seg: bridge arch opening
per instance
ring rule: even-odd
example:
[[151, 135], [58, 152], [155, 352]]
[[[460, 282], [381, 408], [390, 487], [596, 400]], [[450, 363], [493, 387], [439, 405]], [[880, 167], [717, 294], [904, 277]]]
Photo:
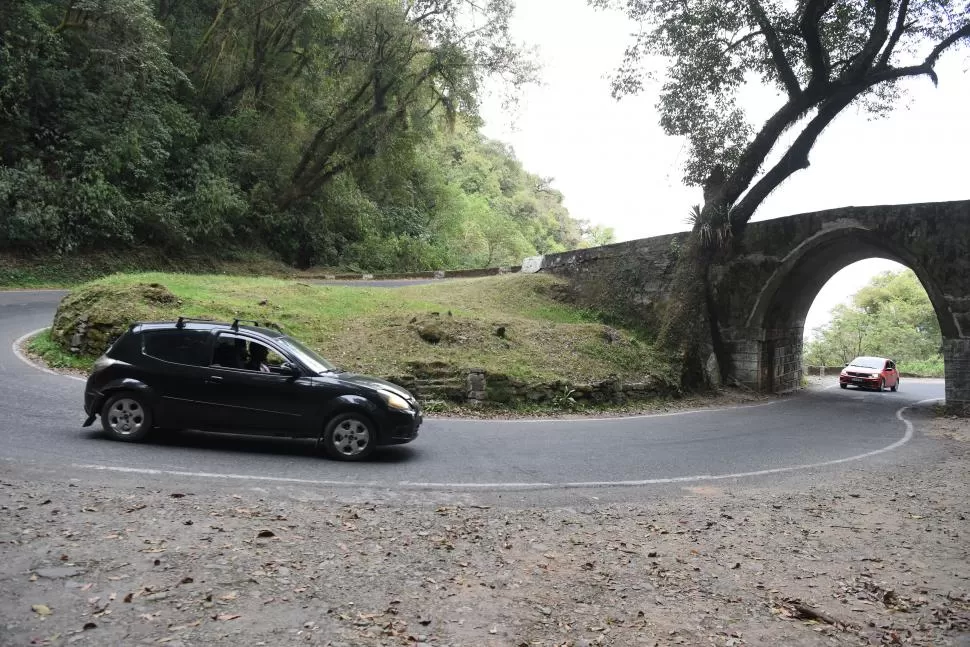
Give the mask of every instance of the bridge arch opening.
[[811, 307], [824, 287], [836, 274], [865, 259], [881, 259], [894, 262], [897, 267], [911, 269], [915, 273], [933, 306], [943, 339], [960, 337], [959, 330], [941, 289], [932, 280], [926, 269], [908, 251], [865, 229], [852, 226], [821, 231], [798, 246], [784, 259], [761, 291], [753, 309], [747, 319], [745, 328], [758, 336], [760, 348], [758, 385], [762, 390], [772, 392], [788, 392], [798, 388], [803, 374], [804, 344], [806, 325]]

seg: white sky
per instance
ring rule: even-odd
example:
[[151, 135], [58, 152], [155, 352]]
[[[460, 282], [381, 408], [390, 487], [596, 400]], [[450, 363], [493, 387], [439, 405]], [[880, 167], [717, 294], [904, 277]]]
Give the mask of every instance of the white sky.
[[[643, 94], [618, 101], [611, 99], [608, 76], [617, 66], [636, 26], [618, 12], [593, 11], [584, 0], [519, 0], [512, 30], [516, 39], [538, 46], [543, 85], [526, 89], [513, 124], [497, 98], [489, 98], [482, 107], [486, 135], [510, 143], [529, 172], [555, 178], [554, 186], [565, 194], [565, 204], [573, 216], [614, 228], [618, 242], [684, 230], [689, 207], [702, 201], [700, 190], [682, 185], [683, 141], [663, 134], [655, 107], [658, 88], [648, 86]], [[911, 107], [898, 109], [887, 119], [873, 121], [850, 108], [823, 133], [810, 157], [813, 166], [794, 175], [764, 202], [753, 219], [760, 220], [833, 207], [969, 199], [970, 171], [966, 158], [970, 149], [970, 63], [964, 50], [944, 55], [936, 67], [941, 84], [936, 89], [926, 77], [910, 82]], [[828, 311], [864, 285], [874, 273], [901, 267], [887, 261], [873, 259], [853, 264], [835, 276], [818, 295], [806, 322], [806, 332], [828, 320]], [[753, 95], [759, 115], [779, 105], [768, 94]]]

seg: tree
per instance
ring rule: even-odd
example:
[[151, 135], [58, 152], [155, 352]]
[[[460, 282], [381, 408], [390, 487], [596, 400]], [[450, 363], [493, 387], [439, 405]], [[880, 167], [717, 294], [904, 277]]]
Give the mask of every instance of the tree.
[[[963, 0], [682, 0], [588, 0], [595, 7], [620, 9], [642, 26], [613, 79], [613, 95], [619, 98], [643, 89], [644, 63], [659, 57], [667, 63], [658, 105], [661, 125], [668, 134], [685, 137], [689, 146], [684, 181], [704, 188], [704, 205], [693, 218], [695, 233], [703, 229], [722, 232], [707, 241], [738, 239], [762, 201], [788, 177], [809, 165], [809, 155], [820, 134], [840, 113], [853, 104], [878, 116], [891, 110], [904, 94], [903, 80], [924, 76], [937, 83], [935, 67], [942, 54], [970, 42], [970, 3]], [[672, 308], [667, 331], [687, 331], [696, 338], [683, 348], [695, 360], [705, 361], [695, 345], [718, 348], [716, 323], [709, 310], [709, 267], [731, 251], [693, 240], [679, 279], [687, 298]], [[779, 90], [779, 105], [765, 122], [756, 128], [745, 115], [740, 95], [745, 87], [756, 82]], [[684, 319], [711, 320], [711, 327], [697, 340], [700, 329]], [[790, 130], [798, 133], [788, 141], [781, 140]], [[778, 159], [763, 171], [773, 152]], [[728, 368], [720, 356], [722, 371]]]
[[813, 332], [813, 337], [805, 347], [805, 354], [813, 361], [825, 364], [834, 363], [843, 364], [860, 355], [888, 356], [894, 359], [906, 370], [927, 370], [932, 373], [939, 373], [942, 368], [941, 344], [942, 338], [936, 313], [925, 291], [914, 273], [907, 270], [899, 272], [886, 272], [875, 277], [853, 296], [849, 305], [839, 304], [833, 309], [831, 321]]
[[527, 52], [512, 42], [507, 28], [512, 4], [504, 0], [166, 0], [2, 0], [0, 14], [0, 250], [33, 254], [139, 250], [140, 254], [275, 255], [294, 264], [395, 271], [480, 267], [483, 263], [515, 264], [525, 256], [578, 247], [587, 224], [572, 218], [550, 181], [528, 173], [507, 145], [482, 137], [476, 107], [483, 78], [499, 74], [512, 90], [536, 74]]

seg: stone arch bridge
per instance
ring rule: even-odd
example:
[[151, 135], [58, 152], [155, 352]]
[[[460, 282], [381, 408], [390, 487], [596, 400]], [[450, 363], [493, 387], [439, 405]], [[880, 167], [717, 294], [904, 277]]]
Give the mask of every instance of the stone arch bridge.
[[[943, 337], [947, 404], [952, 408], [970, 413], [970, 200], [950, 202], [841, 208], [750, 223], [739, 246], [739, 255], [715, 274], [714, 295], [721, 335], [730, 363], [725, 372], [735, 380], [753, 389], [772, 392], [788, 392], [798, 385], [802, 370], [802, 342], [805, 317], [820, 289], [837, 272], [855, 261], [875, 257], [894, 260], [912, 269], [920, 279], [936, 311]], [[668, 296], [676, 258], [687, 234], [681, 233], [544, 256], [539, 268], [569, 278], [576, 297], [604, 310], [653, 325], [660, 315], [660, 307]]]

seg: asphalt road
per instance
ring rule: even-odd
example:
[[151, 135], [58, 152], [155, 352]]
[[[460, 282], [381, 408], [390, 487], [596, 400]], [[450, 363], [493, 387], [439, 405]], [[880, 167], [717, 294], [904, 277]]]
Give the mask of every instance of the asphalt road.
[[165, 435], [140, 445], [109, 441], [95, 427], [83, 429], [83, 381], [47, 373], [22, 361], [12, 350], [17, 338], [49, 325], [62, 291], [0, 292], [0, 460], [117, 474], [170, 474], [188, 477], [225, 477], [263, 483], [483, 491], [487, 490], [641, 485], [716, 481], [746, 475], [775, 474], [828, 465], [840, 466], [890, 455], [908, 440], [907, 424], [897, 415], [900, 409], [921, 400], [943, 397], [943, 382], [903, 382], [899, 393], [832, 389], [815, 391], [754, 406], [627, 418], [524, 421], [427, 420], [415, 443], [379, 451], [369, 463], [340, 464], [317, 457], [308, 442], [184, 432]]

